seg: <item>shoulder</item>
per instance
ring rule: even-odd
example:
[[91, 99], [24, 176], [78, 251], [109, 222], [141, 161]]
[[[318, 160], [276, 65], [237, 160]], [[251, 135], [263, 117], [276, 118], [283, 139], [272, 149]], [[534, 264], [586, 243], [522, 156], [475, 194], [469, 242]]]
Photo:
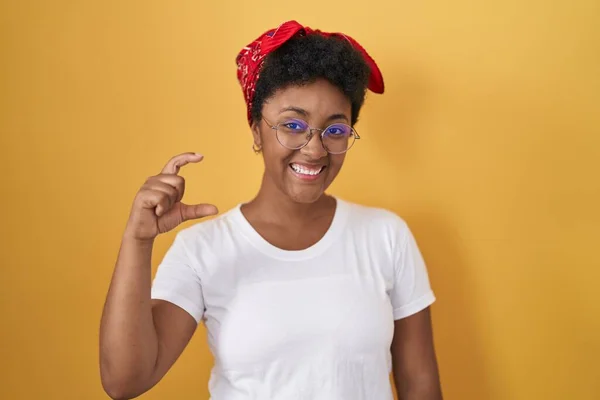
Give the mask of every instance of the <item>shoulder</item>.
[[348, 221], [346, 234], [351, 236], [354, 240], [362, 246], [366, 246], [374, 254], [395, 265], [398, 258], [402, 253], [412, 235], [409, 227], [406, 221], [397, 213], [391, 210], [379, 207], [368, 206], [349, 202], [345, 202], [345, 207], [348, 211]]
[[390, 229], [398, 231], [408, 230], [408, 226], [405, 220], [399, 215], [393, 211], [383, 208], [363, 205], [342, 200], [340, 200], [348, 210], [349, 223], [355, 226], [360, 226], [378, 229]]
[[396, 248], [403, 246], [412, 234], [408, 224], [403, 217], [391, 210], [378, 207], [367, 206], [355, 203], [347, 202], [342, 202], [348, 211], [348, 230], [363, 237], [367, 237], [369, 242], [378, 241], [387, 247]]
[[400, 215], [391, 210], [379, 207], [368, 206], [341, 200], [340, 204], [347, 210], [347, 233], [358, 236], [374, 245], [378, 242], [388, 248], [395, 248], [406, 240], [410, 235], [410, 231], [407, 223]]
[[181, 240], [187, 245], [193, 246], [194, 245], [202, 242], [209, 241], [212, 243], [218, 243], [224, 241], [226, 237], [232, 234], [235, 230], [234, 225], [235, 215], [238, 207], [235, 207], [213, 218], [209, 219], [203, 220], [181, 230], [177, 234], [177, 240]]
[[224, 257], [235, 255], [239, 251], [240, 237], [240, 225], [237, 220], [237, 212], [239, 212], [239, 205], [212, 218], [203, 220], [182, 229], [178, 232], [171, 246], [172, 251], [185, 256], [201, 274], [205, 274], [207, 268], [211, 268], [222, 264]]

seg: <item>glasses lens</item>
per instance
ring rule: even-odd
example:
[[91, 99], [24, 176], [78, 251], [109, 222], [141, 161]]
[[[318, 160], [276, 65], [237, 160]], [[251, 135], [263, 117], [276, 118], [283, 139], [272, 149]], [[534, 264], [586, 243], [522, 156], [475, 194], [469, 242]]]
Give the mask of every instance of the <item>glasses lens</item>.
[[307, 122], [300, 120], [291, 120], [279, 124], [276, 130], [277, 138], [281, 145], [290, 149], [297, 149], [302, 147], [306, 144], [308, 137], [307, 133], [309, 128]]
[[354, 130], [350, 126], [343, 124], [333, 124], [325, 129], [322, 135], [324, 147], [331, 153], [335, 154], [344, 153], [353, 145], [355, 138]]

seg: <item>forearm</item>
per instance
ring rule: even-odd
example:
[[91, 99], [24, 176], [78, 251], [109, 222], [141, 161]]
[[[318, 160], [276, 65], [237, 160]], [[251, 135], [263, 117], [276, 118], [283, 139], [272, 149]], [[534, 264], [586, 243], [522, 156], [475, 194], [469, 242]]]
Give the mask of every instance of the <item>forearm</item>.
[[426, 308], [420, 312], [406, 318], [395, 321], [395, 330], [392, 345], [392, 358], [394, 383], [400, 400], [442, 400], [442, 393], [436, 354], [434, 348], [430, 309]]
[[146, 390], [157, 360], [158, 341], [153, 321], [150, 290], [151, 290], [151, 260], [153, 243], [151, 241], [143, 242], [125, 238], [122, 242], [121, 247], [103, 312], [100, 331], [100, 359], [102, 380], [107, 390], [120, 393], [136, 392]]
[[419, 379], [403, 379], [396, 376], [394, 380], [396, 385], [399, 400], [443, 400], [440, 382], [439, 379], [437, 376], [430, 376]]
[[441, 392], [439, 390], [432, 388], [421, 388], [399, 394], [398, 400], [443, 400]]

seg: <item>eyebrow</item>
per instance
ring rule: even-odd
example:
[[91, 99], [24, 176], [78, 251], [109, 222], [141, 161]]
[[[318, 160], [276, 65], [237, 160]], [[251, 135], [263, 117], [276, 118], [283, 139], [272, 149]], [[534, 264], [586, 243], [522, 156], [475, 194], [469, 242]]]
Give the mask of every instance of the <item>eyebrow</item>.
[[[285, 107], [280, 110], [278, 114], [281, 114], [285, 112], [294, 112], [301, 115], [305, 117], [308, 117], [310, 113], [302, 108], [291, 106], [287, 107]], [[341, 113], [331, 114], [327, 119], [327, 121], [330, 121], [338, 119], [342, 119], [348, 121], [349, 121], [348, 117], [345, 114]]]
[[338, 113], [340, 114], [334, 114], [328, 117], [327, 121], [330, 121], [339, 119], [343, 119], [349, 122], [349, 120], [345, 114]]
[[280, 114], [290, 111], [295, 113], [300, 114], [304, 116], [308, 116], [309, 115], [308, 111], [305, 110], [301, 108], [292, 106], [288, 106], [290, 107], [285, 107], [280, 110], [279, 113]]

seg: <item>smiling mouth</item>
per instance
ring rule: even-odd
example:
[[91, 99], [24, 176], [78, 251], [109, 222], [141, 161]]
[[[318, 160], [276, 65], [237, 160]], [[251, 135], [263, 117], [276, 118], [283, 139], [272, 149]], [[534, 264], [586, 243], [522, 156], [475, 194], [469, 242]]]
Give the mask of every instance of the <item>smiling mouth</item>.
[[314, 178], [320, 175], [326, 168], [326, 166], [314, 166], [310, 167], [294, 163], [290, 163], [290, 168], [297, 174], [304, 177], [309, 178]]

